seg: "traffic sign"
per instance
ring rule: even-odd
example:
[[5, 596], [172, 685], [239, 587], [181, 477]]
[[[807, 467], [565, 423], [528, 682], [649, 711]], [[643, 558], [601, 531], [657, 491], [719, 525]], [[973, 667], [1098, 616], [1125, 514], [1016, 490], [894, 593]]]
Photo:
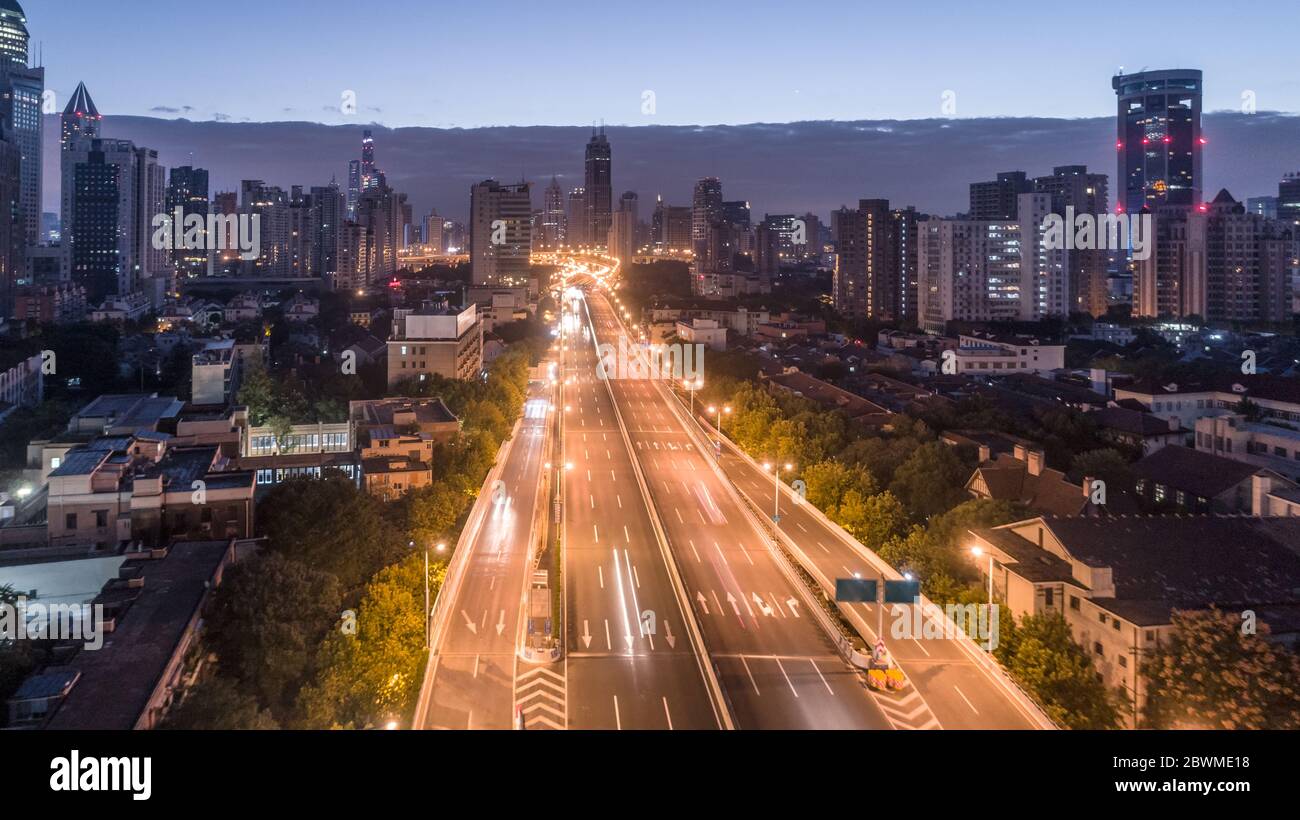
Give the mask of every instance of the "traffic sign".
[[835, 601], [843, 603], [875, 603], [877, 598], [877, 580], [871, 579], [849, 578], [851, 579], [836, 579], [836, 590]]
[[886, 580], [884, 586], [884, 599], [886, 603], [903, 604], [910, 604], [920, 597], [920, 582], [916, 580]]

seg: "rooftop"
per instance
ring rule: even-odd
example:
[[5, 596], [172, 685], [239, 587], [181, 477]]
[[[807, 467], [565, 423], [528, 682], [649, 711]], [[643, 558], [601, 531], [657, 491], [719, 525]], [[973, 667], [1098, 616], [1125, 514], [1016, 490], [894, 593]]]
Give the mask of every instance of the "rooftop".
[[1261, 468], [1257, 466], [1182, 446], [1171, 445], [1162, 448], [1136, 462], [1132, 467], [1135, 477], [1152, 481], [1175, 490], [1180, 490], [1201, 498], [1212, 499], [1247, 480]]

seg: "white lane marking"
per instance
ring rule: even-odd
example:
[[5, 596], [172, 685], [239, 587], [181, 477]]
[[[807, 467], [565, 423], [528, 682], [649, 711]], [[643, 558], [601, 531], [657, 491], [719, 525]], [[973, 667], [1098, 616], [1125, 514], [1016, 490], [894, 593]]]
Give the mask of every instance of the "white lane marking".
[[590, 500], [590, 505], [593, 510], [595, 509], [594, 494], [589, 496]]
[[971, 702], [958, 687], [954, 685], [953, 688], [971, 710], [977, 715], [980, 713], [978, 711]]
[[684, 524], [684, 520], [679, 509], [675, 509], [676, 514], [679, 519], [679, 523], [680, 523]]
[[756, 695], [762, 695], [758, 687], [746, 660], [745, 656], [742, 654], [740, 657], [742, 664], [753, 687]]
[[697, 563], [701, 563], [701, 559], [693, 540], [687, 540], [695, 556]]
[[621, 720], [619, 712], [618, 700], [617, 695], [613, 696], [614, 708], [616, 720], [616, 728], [621, 731]]
[[605, 635], [607, 643], [607, 650], [612, 650], [612, 644], [610, 632], [608, 619], [605, 619], [604, 622], [605, 631]]
[[623, 507], [621, 500], [621, 495], [616, 495], [616, 499], [618, 504], [619, 509], [622, 509]]
[[786, 680], [792, 693], [796, 699], [800, 697], [788, 675], [779, 657], [775, 658], [775, 659], [778, 666]]
[[743, 544], [738, 544], [739, 547], [742, 553], [747, 559], [751, 565], [751, 566], [756, 565], [749, 553], [744, 547]]
[[809, 662], [813, 667], [829, 693], [833, 696], [836, 694], [830, 686], [821, 672], [814, 659], [809, 658]]
[[600, 586], [602, 590], [606, 587], [604, 586], [603, 571], [603, 566], [598, 565], [598, 574], [599, 578]]
[[670, 731], [674, 729], [673, 728], [672, 720], [667, 701], [666, 696], [663, 696], [662, 700], [663, 702], [664, 709], [668, 724], [668, 728]]
[[828, 554], [830, 554], [830, 550], [823, 544], [819, 541], [818, 540], [817, 544], [822, 550]]

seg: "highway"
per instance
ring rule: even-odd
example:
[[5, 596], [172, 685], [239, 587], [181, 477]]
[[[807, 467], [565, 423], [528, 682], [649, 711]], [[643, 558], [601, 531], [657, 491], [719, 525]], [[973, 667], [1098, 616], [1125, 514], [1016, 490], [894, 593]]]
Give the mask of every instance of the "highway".
[[[802, 590], [780, 566], [755, 527], [672, 408], [663, 384], [653, 379], [609, 379], [635, 453], [645, 473], [652, 501], [666, 530], [667, 541], [681, 570], [687, 594], [739, 729], [882, 729], [894, 727], [877, 700], [884, 697], [868, 690], [861, 675], [839, 656], [832, 641], [811, 616]], [[618, 348], [618, 337], [630, 335], [603, 294], [594, 291], [586, 301], [597, 341]]]
[[678, 597], [605, 382], [598, 378], [596, 353], [588, 322], [576, 320], [566, 329], [564, 459], [571, 468], [566, 470], [564, 523], [566, 620], [565, 676], [569, 704], [569, 729], [718, 729], [724, 724], [719, 709], [710, 696], [703, 659], [690, 637], [684, 609]]
[[549, 386], [531, 384], [523, 416], [503, 460], [490, 476], [468, 519], [443, 591], [453, 598], [439, 602], [440, 616], [434, 618], [434, 643], [416, 714], [415, 728], [442, 729], [511, 729], [516, 723], [516, 701], [531, 696], [526, 705], [539, 704], [532, 721], [563, 729], [563, 702], [556, 708], [543, 698], [557, 689], [544, 667], [533, 667], [519, 660], [517, 653], [524, 627], [523, 598], [530, 574], [528, 548], [544, 460], [543, 450], [551, 390]]

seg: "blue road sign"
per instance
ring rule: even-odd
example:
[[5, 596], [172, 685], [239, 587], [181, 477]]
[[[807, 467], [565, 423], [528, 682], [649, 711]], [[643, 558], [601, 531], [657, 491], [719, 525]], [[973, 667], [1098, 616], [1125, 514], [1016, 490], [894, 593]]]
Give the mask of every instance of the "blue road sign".
[[886, 580], [884, 587], [884, 599], [886, 603], [905, 604], [913, 603], [920, 595], [920, 582], [916, 580]]
[[849, 603], [874, 603], [877, 598], [877, 581], [873, 579], [852, 579], [836, 579], [836, 602]]

